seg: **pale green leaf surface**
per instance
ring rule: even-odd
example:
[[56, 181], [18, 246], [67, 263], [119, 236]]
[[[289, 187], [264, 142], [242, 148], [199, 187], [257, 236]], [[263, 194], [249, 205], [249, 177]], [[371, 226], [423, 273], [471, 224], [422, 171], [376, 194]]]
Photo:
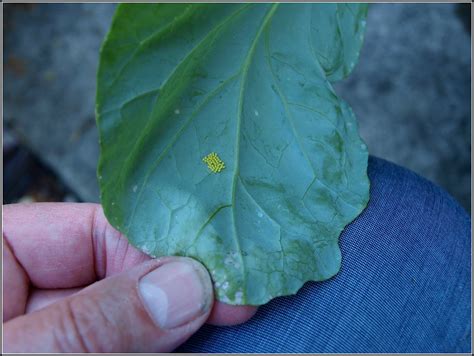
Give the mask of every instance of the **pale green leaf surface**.
[[[98, 172], [104, 211], [111, 224], [126, 235], [133, 245], [152, 256], [177, 255], [191, 256], [204, 263], [214, 280], [217, 298], [226, 303], [260, 305], [277, 296], [296, 293], [304, 282], [326, 280], [338, 272], [341, 260], [338, 239], [343, 228], [361, 213], [368, 201], [367, 148], [359, 136], [355, 117], [346, 103], [336, 96], [329, 82], [345, 77], [352, 69], [361, 48], [366, 5], [353, 4], [123, 4], [118, 7], [111, 29], [102, 47], [98, 78], [97, 119], [100, 133], [101, 153]], [[213, 173], [202, 159], [214, 151], [226, 165], [220, 173]]]

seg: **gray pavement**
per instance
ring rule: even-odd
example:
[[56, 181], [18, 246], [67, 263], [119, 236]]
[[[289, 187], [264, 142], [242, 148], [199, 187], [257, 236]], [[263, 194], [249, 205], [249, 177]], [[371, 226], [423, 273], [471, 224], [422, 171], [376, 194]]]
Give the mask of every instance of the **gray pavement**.
[[[372, 4], [370, 8], [365, 42], [358, 65], [349, 79], [336, 85], [336, 92], [349, 102], [358, 118], [361, 134], [368, 144], [370, 153], [407, 167], [442, 186], [470, 210], [470, 36], [459, 15], [459, 4]], [[108, 28], [115, 8], [115, 4], [48, 4], [21, 6], [6, 4], [4, 10], [4, 124], [9, 133], [32, 150], [59, 175], [62, 180], [85, 201], [98, 201], [98, 189], [95, 171], [99, 152], [97, 131], [94, 120], [95, 94], [95, 78], [100, 44]]]

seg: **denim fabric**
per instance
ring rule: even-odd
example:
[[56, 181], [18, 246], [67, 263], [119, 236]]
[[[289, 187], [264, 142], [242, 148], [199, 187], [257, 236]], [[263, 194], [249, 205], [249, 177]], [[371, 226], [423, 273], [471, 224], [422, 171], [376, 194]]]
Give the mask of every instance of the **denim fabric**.
[[369, 175], [371, 182], [371, 193], [369, 205], [363, 213], [345, 229], [339, 240], [343, 258], [341, 270], [334, 278], [324, 282], [309, 282], [294, 296], [277, 298], [261, 307], [253, 319], [239, 326], [225, 327], [205, 326], [176, 351], [183, 352], [264, 352], [269, 353], [292, 352], [469, 352], [471, 347], [470, 266], [470, 218], [454, 199], [440, 188], [410, 171], [378, 158], [371, 157], [369, 161]]

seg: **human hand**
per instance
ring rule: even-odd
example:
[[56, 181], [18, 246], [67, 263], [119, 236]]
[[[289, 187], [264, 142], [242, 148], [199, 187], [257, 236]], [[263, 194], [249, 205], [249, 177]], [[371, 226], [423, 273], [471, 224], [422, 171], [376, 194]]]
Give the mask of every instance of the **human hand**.
[[206, 322], [218, 325], [231, 325], [243, 322], [252, 317], [257, 308], [248, 306], [230, 306], [213, 300], [212, 284], [208, 272], [200, 263], [189, 258], [171, 257], [152, 259], [130, 245], [125, 237], [108, 224], [99, 204], [51, 203], [7, 205], [3, 207], [3, 265], [4, 269], [3, 308], [4, 352], [164, 352], [171, 351], [185, 341]]

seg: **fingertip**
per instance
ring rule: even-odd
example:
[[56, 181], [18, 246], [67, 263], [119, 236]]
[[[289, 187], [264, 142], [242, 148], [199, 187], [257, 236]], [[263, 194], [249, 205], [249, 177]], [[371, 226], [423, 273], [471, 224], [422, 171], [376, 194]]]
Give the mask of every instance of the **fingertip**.
[[214, 305], [208, 320], [207, 321], [208, 324], [219, 326], [229, 326], [241, 324], [249, 320], [254, 316], [258, 309], [256, 306], [238, 306], [230, 305], [220, 302], [216, 301]]

